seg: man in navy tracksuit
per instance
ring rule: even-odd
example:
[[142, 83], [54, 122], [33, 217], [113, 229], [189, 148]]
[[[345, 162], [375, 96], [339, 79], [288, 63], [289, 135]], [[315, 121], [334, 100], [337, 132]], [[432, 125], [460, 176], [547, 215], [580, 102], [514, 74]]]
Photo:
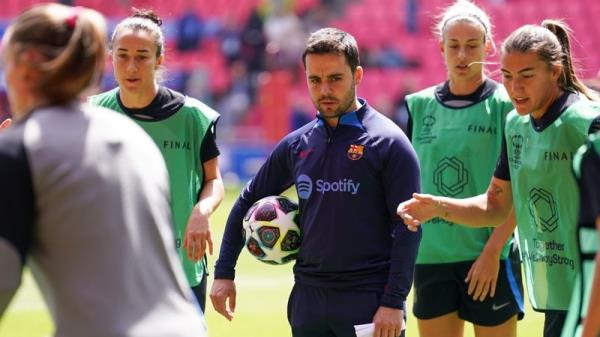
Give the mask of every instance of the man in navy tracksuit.
[[412, 283], [414, 265], [421, 233], [408, 231], [396, 213], [396, 206], [419, 190], [419, 170], [416, 156], [408, 140], [396, 125], [356, 96], [356, 88], [363, 78], [363, 70], [359, 65], [358, 47], [353, 36], [337, 29], [326, 28], [313, 33], [309, 39], [303, 58], [310, 94], [318, 112], [316, 119], [285, 137], [277, 146], [254, 178], [241, 193], [232, 210], [228, 219], [215, 272], [215, 279], [211, 292], [211, 299], [216, 310], [228, 319], [232, 319], [232, 305], [235, 300], [234, 267], [244, 243], [241, 230], [243, 217], [253, 203], [263, 197], [278, 194], [295, 184], [299, 200], [299, 224], [302, 234], [302, 243], [294, 269], [295, 283], [288, 305], [288, 316], [294, 337], [338, 336], [355, 336], [353, 325], [375, 322], [375, 337], [395, 337], [405, 335], [401, 328], [404, 318], [405, 300]]

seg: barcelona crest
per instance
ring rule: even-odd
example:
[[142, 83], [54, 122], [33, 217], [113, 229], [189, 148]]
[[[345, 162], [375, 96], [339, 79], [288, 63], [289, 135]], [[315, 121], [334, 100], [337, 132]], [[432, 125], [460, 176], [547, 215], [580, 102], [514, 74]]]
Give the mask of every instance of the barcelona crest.
[[362, 145], [356, 145], [352, 144], [349, 148], [347, 154], [348, 158], [352, 160], [358, 160], [362, 158], [364, 151], [364, 146]]

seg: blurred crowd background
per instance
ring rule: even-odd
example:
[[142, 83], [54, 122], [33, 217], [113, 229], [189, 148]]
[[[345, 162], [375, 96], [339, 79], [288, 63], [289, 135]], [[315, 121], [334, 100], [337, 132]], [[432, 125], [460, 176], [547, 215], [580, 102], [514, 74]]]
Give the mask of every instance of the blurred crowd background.
[[[162, 18], [166, 41], [164, 85], [201, 100], [222, 114], [217, 131], [218, 143], [222, 153], [221, 168], [228, 183], [243, 182], [252, 176], [276, 141], [293, 129], [314, 118], [315, 112], [307, 92], [301, 56], [308, 33], [322, 27], [333, 26], [346, 30], [355, 36], [361, 49], [361, 62], [366, 71], [364, 80], [359, 89], [359, 95], [404, 128], [407, 118], [404, 103], [404, 95], [445, 80], [446, 74], [438, 43], [431, 31], [437, 14], [453, 1], [447, 0], [60, 0], [65, 4], [96, 8], [108, 18], [111, 28], [130, 13], [131, 7], [154, 9]], [[510, 32], [525, 23], [539, 23], [546, 18], [562, 18], [574, 30], [573, 51], [579, 62], [581, 76], [593, 87], [599, 88], [600, 52], [600, 0], [544, 0], [478, 0], [477, 4], [481, 6], [491, 15], [497, 47]], [[13, 17], [26, 8], [41, 1], [25, 0], [2, 0], [0, 7], [0, 36]], [[9, 115], [4, 83], [0, 80], [0, 121]], [[488, 59], [489, 76], [499, 81], [498, 53]], [[102, 91], [117, 86], [108, 61]]]

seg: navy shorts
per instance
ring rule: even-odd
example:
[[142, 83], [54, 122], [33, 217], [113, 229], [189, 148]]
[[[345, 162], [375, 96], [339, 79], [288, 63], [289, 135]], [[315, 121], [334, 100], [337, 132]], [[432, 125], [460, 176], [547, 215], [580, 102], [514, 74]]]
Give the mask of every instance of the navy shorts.
[[[288, 319], [294, 337], [356, 337], [354, 325], [371, 323], [376, 312], [380, 305], [381, 292], [361, 291], [354, 289], [341, 289], [313, 287], [296, 283], [291, 292], [288, 304]], [[400, 336], [404, 337], [404, 330]]]
[[544, 325], [544, 337], [560, 337], [563, 329], [567, 315], [567, 311], [557, 310], [547, 310], [543, 311], [545, 316]]
[[496, 326], [505, 322], [516, 314], [520, 320], [524, 315], [523, 290], [521, 276], [520, 263], [508, 260], [501, 260], [495, 294], [494, 298], [487, 297], [483, 302], [474, 300], [468, 293], [468, 284], [464, 281], [474, 261], [439, 264], [420, 264], [415, 266], [414, 287], [415, 291], [414, 296], [413, 313], [419, 319], [432, 319], [457, 311], [459, 318], [477, 325], [486, 326]]
[[205, 313], [206, 300], [207, 288], [207, 275], [205, 272], [200, 283], [196, 286], [191, 288], [198, 302], [203, 313]]

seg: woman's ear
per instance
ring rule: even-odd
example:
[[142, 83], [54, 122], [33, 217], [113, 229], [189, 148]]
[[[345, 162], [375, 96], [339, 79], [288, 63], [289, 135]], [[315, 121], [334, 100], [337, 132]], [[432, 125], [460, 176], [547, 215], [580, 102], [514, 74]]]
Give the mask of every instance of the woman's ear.
[[552, 72], [551, 77], [552, 75], [553, 80], [558, 81], [558, 80], [562, 74], [563, 70], [563, 65], [561, 64], [553, 64], [552, 67]]
[[486, 55], [490, 54], [494, 49], [494, 44], [492, 40], [487, 38], [486, 37], [484, 49]]
[[164, 55], [160, 55], [157, 59], [155, 67], [155, 69], [158, 69], [162, 64], [164, 60]]
[[20, 79], [24, 81], [24, 84], [32, 84], [28, 87], [32, 87], [36, 84], [39, 83], [40, 73], [36, 66], [43, 62], [44, 60], [43, 56], [37, 51], [32, 49], [27, 49], [20, 52], [16, 55], [15, 65], [15, 69]]
[[36, 69], [30, 65], [24, 63], [20, 63], [22, 64], [17, 65], [17, 70], [21, 80], [22, 80], [24, 86], [28, 88], [35, 88], [39, 84], [40, 80], [40, 72]]

